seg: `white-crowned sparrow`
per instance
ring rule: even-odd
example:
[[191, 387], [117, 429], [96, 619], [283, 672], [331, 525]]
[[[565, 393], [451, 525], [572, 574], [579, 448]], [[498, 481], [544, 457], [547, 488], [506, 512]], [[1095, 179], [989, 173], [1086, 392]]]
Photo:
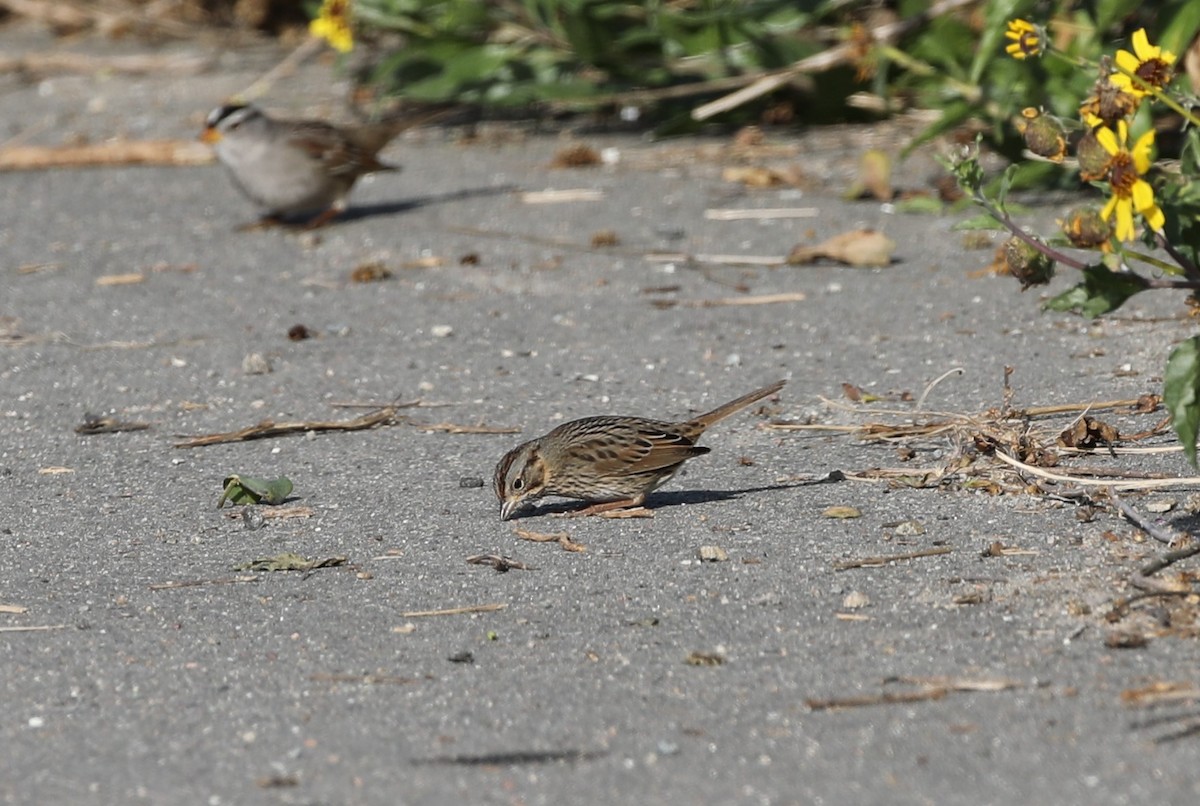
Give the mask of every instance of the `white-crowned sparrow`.
[[381, 124], [356, 128], [342, 128], [318, 120], [285, 120], [272, 118], [253, 105], [229, 104], [215, 108], [208, 116], [201, 140], [211, 145], [237, 187], [264, 211], [258, 225], [268, 225], [308, 216], [306, 228], [321, 227], [346, 209], [348, 194], [359, 177], [377, 171], [394, 171], [400, 168], [380, 162], [375, 155], [401, 130], [409, 125]]

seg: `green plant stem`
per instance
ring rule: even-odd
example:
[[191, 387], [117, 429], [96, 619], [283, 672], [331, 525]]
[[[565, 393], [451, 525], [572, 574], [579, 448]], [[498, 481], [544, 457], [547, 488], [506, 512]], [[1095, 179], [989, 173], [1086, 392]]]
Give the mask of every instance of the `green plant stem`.
[[878, 44], [877, 51], [892, 61], [920, 76], [925, 77], [939, 76], [945, 84], [959, 93], [963, 98], [972, 103], [976, 103], [982, 98], [982, 91], [980, 87], [964, 82], [944, 74], [935, 67], [917, 59], [892, 45]]
[[1156, 239], [1159, 244], [1176, 262], [1188, 279], [1194, 282], [1200, 282], [1200, 268], [1190, 259], [1185, 255], [1177, 250], [1161, 232], [1155, 232]]
[[1185, 118], [1192, 126], [1200, 126], [1200, 119], [1174, 99], [1169, 96], [1159, 88], [1149, 84], [1133, 73], [1125, 70], [1113, 62], [1117, 71], [1130, 78], [1131, 82]]
[[1007, 213], [996, 206], [980, 191], [976, 190], [974, 194], [974, 201], [1015, 236], [1050, 259], [1081, 271], [1089, 265], [1055, 249], [1034, 236], [1024, 231]]

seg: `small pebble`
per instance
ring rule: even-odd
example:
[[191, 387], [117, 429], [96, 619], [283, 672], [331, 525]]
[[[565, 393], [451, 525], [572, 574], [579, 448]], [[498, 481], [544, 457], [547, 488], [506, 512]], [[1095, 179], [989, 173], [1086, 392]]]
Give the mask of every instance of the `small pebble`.
[[484, 481], [481, 477], [467, 476], [459, 478], [459, 488], [480, 488], [484, 486]]
[[242, 372], [248, 375], [257, 375], [272, 373], [272, 366], [269, 360], [261, 353], [252, 353], [245, 356], [242, 361]]

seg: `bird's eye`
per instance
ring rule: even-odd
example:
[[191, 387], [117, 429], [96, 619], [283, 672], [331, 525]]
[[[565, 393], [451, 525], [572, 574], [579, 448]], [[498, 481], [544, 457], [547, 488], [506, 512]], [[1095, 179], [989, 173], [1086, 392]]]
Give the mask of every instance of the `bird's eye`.
[[520, 490], [524, 487], [524, 483], [523, 479], [519, 478], [513, 481], [513, 490]]

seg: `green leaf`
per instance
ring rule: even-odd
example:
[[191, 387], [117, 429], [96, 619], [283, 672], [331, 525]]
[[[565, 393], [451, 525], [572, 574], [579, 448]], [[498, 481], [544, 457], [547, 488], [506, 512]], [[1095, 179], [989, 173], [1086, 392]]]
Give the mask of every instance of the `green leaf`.
[[1046, 302], [1043, 308], [1058, 311], [1074, 311], [1090, 319], [1117, 309], [1128, 299], [1145, 288], [1145, 281], [1140, 276], [1113, 272], [1101, 265], [1087, 267], [1083, 270], [1084, 282]]
[[987, 213], [984, 213], [957, 223], [951, 229], [955, 231], [971, 231], [975, 230], [996, 231], [1007, 231], [1005, 227], [998, 222], [993, 216]]
[[1153, 44], [1161, 46], [1165, 49], [1179, 55], [1184, 54], [1200, 29], [1200, 4], [1193, 2], [1183, 3], [1173, 14], [1162, 15], [1170, 21], [1158, 39], [1152, 40]]
[[1186, 457], [1193, 467], [1197, 467], [1197, 437], [1200, 426], [1200, 337], [1193, 337], [1177, 346], [1172, 352], [1168, 360], [1164, 375], [1163, 402], [1171, 416], [1173, 428], [1182, 445]]
[[262, 503], [272, 505], [282, 504], [293, 490], [293, 483], [285, 477], [269, 480], [232, 474], [223, 480], [223, 492], [218, 502], [218, 508], [221, 508], [227, 500], [233, 505], [242, 505]]

